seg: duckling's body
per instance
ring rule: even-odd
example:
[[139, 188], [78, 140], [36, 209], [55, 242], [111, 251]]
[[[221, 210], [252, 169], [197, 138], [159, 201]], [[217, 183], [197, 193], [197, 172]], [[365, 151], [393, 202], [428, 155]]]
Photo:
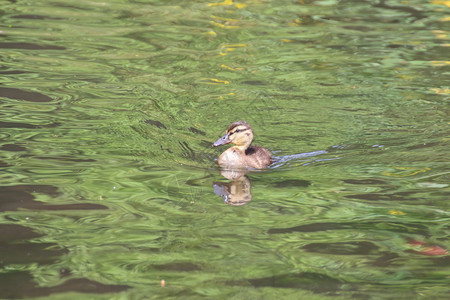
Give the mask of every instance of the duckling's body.
[[233, 143], [235, 146], [229, 148], [219, 156], [217, 163], [222, 167], [243, 168], [252, 168], [261, 169], [269, 166], [272, 162], [271, 154], [267, 149], [257, 146], [251, 146], [253, 138], [253, 132], [251, 126], [247, 123], [243, 121], [239, 121], [230, 125], [225, 135], [213, 144], [214, 147], [230, 143]]
[[218, 164], [222, 166], [237, 167], [241, 167], [261, 169], [269, 166], [272, 162], [271, 156], [270, 152], [266, 149], [258, 146], [249, 146], [244, 152], [239, 146], [233, 146], [228, 149], [221, 154], [218, 159]]

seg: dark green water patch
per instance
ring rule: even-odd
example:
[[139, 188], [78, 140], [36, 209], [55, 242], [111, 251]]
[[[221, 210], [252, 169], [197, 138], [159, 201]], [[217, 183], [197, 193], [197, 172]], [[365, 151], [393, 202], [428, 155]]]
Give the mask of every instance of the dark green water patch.
[[65, 49], [67, 48], [58, 46], [52, 45], [42, 45], [30, 43], [22, 42], [11, 43], [5, 42], [0, 42], [0, 50], [1, 48], [8, 49], [14, 49], [35, 50], [67, 50]]
[[43, 94], [36, 92], [28, 91], [20, 90], [22, 89], [12, 88], [0, 87], [0, 96], [13, 99], [29, 101], [34, 102], [49, 102], [53, 99]]
[[62, 204], [58, 205], [46, 204], [35, 200], [33, 193], [43, 193], [55, 197], [59, 194], [55, 186], [41, 186], [20, 185], [18, 186], [0, 186], [0, 211], [12, 211], [20, 209], [43, 210], [78, 210], [101, 209], [107, 209], [107, 207], [99, 204], [81, 203]]
[[50, 295], [55, 294], [71, 292], [91, 294], [115, 293], [129, 289], [128, 287], [123, 285], [106, 285], [91, 280], [83, 279], [70, 279], [59, 285], [51, 287], [40, 287], [35, 284], [31, 275], [26, 272], [17, 271], [4, 274], [0, 274], [1, 282], [1, 289], [0, 296], [7, 299], [17, 299], [41, 297], [46, 297]]
[[[325, 293], [331, 295], [335, 294], [338, 290], [342, 289], [342, 283], [335, 279], [321, 274], [307, 273], [301, 273], [297, 274], [288, 274], [277, 276], [270, 277], [266, 278], [250, 279], [248, 281], [252, 286], [257, 287], [289, 288], [303, 289], [311, 291], [315, 293]], [[236, 282], [232, 283], [227, 284], [233, 284], [242, 285], [242, 283]]]

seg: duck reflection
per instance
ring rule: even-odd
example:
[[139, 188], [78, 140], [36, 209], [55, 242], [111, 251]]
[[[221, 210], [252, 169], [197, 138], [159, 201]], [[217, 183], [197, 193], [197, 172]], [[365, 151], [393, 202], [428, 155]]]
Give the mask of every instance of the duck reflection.
[[252, 200], [251, 187], [251, 183], [250, 179], [246, 175], [250, 170], [222, 170], [220, 174], [231, 181], [229, 182], [214, 182], [213, 185], [214, 189], [214, 193], [222, 197], [225, 204], [238, 206], [239, 205], [244, 205]]
[[225, 203], [231, 205], [244, 205], [251, 201], [252, 197], [251, 190], [251, 184], [250, 179], [246, 176], [250, 169], [261, 169], [269, 166], [272, 162], [272, 158], [271, 154], [267, 149], [257, 146], [251, 146], [254, 135], [253, 131], [250, 125], [243, 121], [239, 121], [230, 125], [227, 130], [225, 135], [216, 141], [212, 146], [215, 147], [231, 143], [234, 145], [222, 153], [219, 157], [217, 163], [223, 168], [220, 174], [232, 182], [215, 182], [213, 185], [215, 193], [223, 198]]

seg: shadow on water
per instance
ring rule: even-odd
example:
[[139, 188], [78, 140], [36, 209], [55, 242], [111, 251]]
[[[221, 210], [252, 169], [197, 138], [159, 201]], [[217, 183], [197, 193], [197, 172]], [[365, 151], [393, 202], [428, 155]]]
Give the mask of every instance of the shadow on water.
[[[67, 249], [62, 249], [59, 245], [51, 243], [37, 243], [28, 241], [44, 236], [24, 226], [0, 224], [0, 257], [2, 257], [0, 264], [2, 269], [7, 268], [8, 265], [27, 264], [49, 265], [58, 261], [60, 256], [68, 253]], [[16, 299], [46, 296], [55, 293], [73, 292], [90, 293], [109, 293], [122, 291], [128, 289], [128, 286], [122, 285], [108, 285], [82, 278], [71, 278], [59, 285], [51, 287], [41, 287], [36, 284], [32, 276], [28, 271], [15, 271], [0, 273], [0, 297], [3, 299]], [[62, 278], [71, 277], [71, 271], [61, 267], [59, 276]]]
[[53, 100], [52, 98], [41, 93], [21, 90], [22, 89], [12, 88], [0, 87], [0, 93], [2, 97], [11, 98], [9, 99], [23, 100], [33, 102], [49, 102]]
[[287, 288], [304, 289], [317, 293], [326, 293], [330, 295], [333, 295], [343, 288], [344, 283], [334, 278], [321, 274], [304, 272], [306, 273], [286, 274], [276, 276], [228, 282], [227, 284], [235, 286], [244, 286], [263, 287]]
[[16, 271], [8, 273], [0, 274], [0, 296], [4, 299], [16, 299], [48, 296], [52, 294], [59, 293], [75, 292], [84, 293], [94, 293], [98, 294], [107, 293], [117, 293], [128, 289], [130, 287], [123, 285], [107, 285], [86, 279], [70, 279], [59, 285], [51, 287], [40, 287], [35, 284], [32, 277], [28, 272]]
[[65, 204], [53, 205], [55, 204], [47, 204], [34, 200], [35, 198], [32, 193], [43, 193], [55, 197], [59, 194], [56, 187], [43, 185], [19, 185], [15, 186], [0, 186], [0, 211], [14, 211], [19, 209], [42, 210], [78, 210], [101, 209], [109, 209], [103, 205], [87, 203]]
[[[45, 236], [23, 226], [11, 224], [0, 224], [0, 267], [4, 269], [11, 265], [23, 265], [36, 264], [40, 266], [55, 264], [61, 257], [70, 251], [55, 243], [39, 243], [29, 241]], [[51, 287], [39, 287], [33, 277], [28, 271], [11, 271], [0, 274], [0, 299], [16, 299], [32, 297], [41, 297], [56, 293], [72, 292], [91, 293], [106, 293], [119, 292], [129, 288], [125, 285], [107, 285], [83, 278], [71, 278], [71, 271], [61, 267], [59, 277], [68, 278], [64, 283]], [[0, 211], [15, 211], [20, 209], [37, 210], [88, 210], [109, 209], [102, 205], [86, 203], [53, 205], [34, 200], [34, 193], [45, 194], [55, 198], [60, 194], [56, 187], [48, 185], [18, 185], [14, 186], [0, 186]]]

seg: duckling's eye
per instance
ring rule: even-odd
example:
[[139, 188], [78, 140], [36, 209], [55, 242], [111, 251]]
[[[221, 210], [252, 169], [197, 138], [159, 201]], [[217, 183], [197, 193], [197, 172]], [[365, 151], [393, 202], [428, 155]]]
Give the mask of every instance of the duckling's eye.
[[231, 135], [235, 133], [242, 132], [248, 130], [245, 128], [243, 129], [236, 129], [232, 132], [229, 134]]

